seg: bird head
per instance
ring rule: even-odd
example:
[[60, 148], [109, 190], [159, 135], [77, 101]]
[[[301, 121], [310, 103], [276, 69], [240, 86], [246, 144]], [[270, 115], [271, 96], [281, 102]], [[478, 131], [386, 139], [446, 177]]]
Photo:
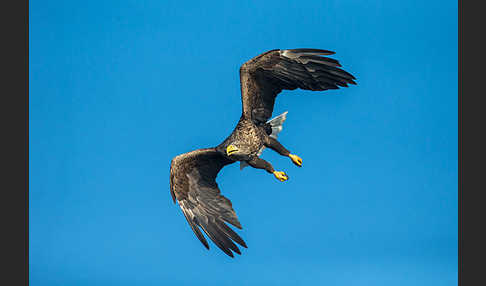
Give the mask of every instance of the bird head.
[[232, 144], [231, 144], [227, 146], [226, 150], [226, 154], [229, 156], [230, 156], [238, 152], [239, 150], [239, 148]]

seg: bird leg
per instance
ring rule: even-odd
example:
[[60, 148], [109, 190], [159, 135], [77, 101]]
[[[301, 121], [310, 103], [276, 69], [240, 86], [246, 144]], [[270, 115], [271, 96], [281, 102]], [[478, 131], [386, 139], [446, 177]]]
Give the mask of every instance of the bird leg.
[[294, 154], [291, 154], [289, 150], [288, 150], [281, 144], [275, 139], [269, 136], [267, 136], [265, 141], [264, 143], [266, 147], [268, 147], [283, 156], [289, 157], [292, 161], [293, 163], [299, 167], [303, 166], [302, 165], [302, 159], [298, 156]]
[[282, 182], [288, 180], [288, 176], [285, 172], [279, 171], [275, 171], [272, 165], [268, 162], [256, 156], [254, 158], [246, 162], [250, 165], [255, 168], [262, 169], [266, 170], [269, 173], [273, 174], [278, 180]]

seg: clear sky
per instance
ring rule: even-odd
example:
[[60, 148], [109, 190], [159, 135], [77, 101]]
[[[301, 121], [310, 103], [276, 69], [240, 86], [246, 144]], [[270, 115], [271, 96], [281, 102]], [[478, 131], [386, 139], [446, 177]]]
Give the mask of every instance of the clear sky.
[[[75, 285], [217, 285], [456, 285], [458, 228], [457, 1], [375, 1], [330, 0], [326, 1], [40, 1], [30, 1], [30, 148], [30, 281], [32, 286]], [[231, 133], [241, 114], [238, 67], [246, 61], [266, 50], [304, 47], [334, 50], [344, 69], [356, 76], [359, 85], [344, 89], [320, 92], [296, 90], [283, 92], [277, 99], [274, 116], [289, 110], [279, 141], [303, 159], [303, 168], [296, 168], [290, 160], [265, 149], [263, 156], [279, 170], [287, 171], [291, 179], [283, 184], [264, 171], [248, 168], [240, 171], [237, 163], [224, 168], [217, 179], [223, 194], [231, 200], [244, 229], [238, 232], [250, 247], [231, 260], [213, 244], [208, 252], [193, 234], [177, 205], [173, 204], [169, 192], [169, 161], [176, 155], [199, 148], [215, 146]]]

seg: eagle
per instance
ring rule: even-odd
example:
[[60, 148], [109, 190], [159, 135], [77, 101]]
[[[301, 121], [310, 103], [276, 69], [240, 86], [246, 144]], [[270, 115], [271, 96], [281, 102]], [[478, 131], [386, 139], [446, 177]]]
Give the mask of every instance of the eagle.
[[170, 167], [170, 192], [174, 203], [177, 201], [189, 225], [196, 236], [208, 250], [209, 244], [201, 230], [228, 256], [234, 257], [233, 253], [242, 254], [236, 243], [247, 249], [246, 243], [228, 224], [242, 230], [241, 225], [229, 199], [222, 195], [215, 179], [222, 168], [239, 160], [241, 169], [247, 166], [264, 170], [282, 182], [290, 179], [285, 172], [275, 170], [271, 163], [259, 157], [264, 148], [269, 148], [290, 159], [296, 166], [301, 167], [303, 162], [301, 158], [284, 147], [277, 139], [277, 134], [281, 131], [287, 112], [269, 120], [272, 115], [277, 95], [283, 90], [294, 90], [298, 88], [305, 90], [321, 91], [346, 87], [350, 84], [356, 85], [355, 77], [342, 69], [338, 61], [327, 56], [335, 53], [328, 50], [305, 48], [296, 49], [274, 49], [254, 57], [242, 65], [239, 70], [241, 91], [242, 114], [232, 133], [220, 144], [215, 147], [196, 150], [176, 156], [172, 159]]

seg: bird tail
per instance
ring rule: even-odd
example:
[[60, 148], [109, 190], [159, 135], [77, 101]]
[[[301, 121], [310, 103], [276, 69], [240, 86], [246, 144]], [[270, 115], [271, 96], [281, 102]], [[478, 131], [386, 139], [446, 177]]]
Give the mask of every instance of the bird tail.
[[286, 114], [287, 116], [288, 111], [285, 111], [285, 112], [279, 115], [268, 121], [266, 122], [271, 125], [272, 131], [272, 132], [269, 136], [275, 139], [277, 139], [277, 135], [281, 132], [283, 128], [283, 124], [286, 119]]
[[[288, 111], [285, 111], [285, 112], [267, 121], [267, 124], [270, 124], [272, 131], [270, 135], [269, 136], [275, 139], [277, 139], [278, 134], [282, 131], [283, 127], [283, 124], [286, 119], [286, 114], [287, 116]], [[250, 165], [244, 161], [240, 161], [240, 170], [242, 170], [246, 167]], [[260, 156], [265, 148], [263, 145], [262, 147], [257, 154], [257, 156]]]

